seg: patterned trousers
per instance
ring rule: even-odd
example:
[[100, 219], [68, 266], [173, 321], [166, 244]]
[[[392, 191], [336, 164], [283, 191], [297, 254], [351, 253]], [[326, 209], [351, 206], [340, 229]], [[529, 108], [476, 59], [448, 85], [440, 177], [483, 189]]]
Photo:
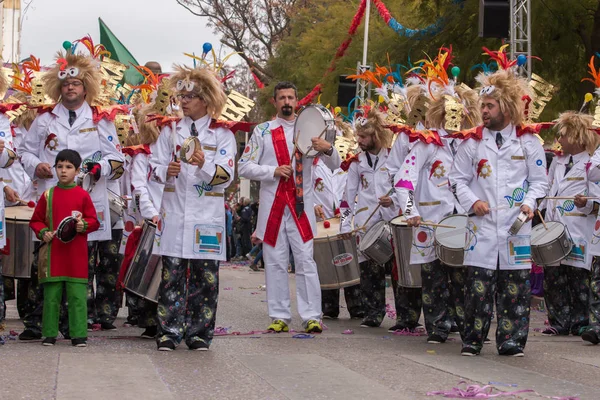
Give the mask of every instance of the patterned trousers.
[[460, 268], [450, 267], [437, 260], [430, 263], [421, 264], [423, 311], [426, 329], [429, 335], [437, 335], [447, 340], [453, 322], [456, 322], [461, 333], [464, 331], [464, 289], [466, 268]]
[[[351, 318], [361, 318], [365, 315], [362, 304], [360, 284], [343, 288], [347, 308]], [[335, 318], [339, 317], [340, 295], [340, 289], [332, 289], [330, 290], [321, 290], [322, 306], [323, 315]]]
[[595, 256], [593, 262], [591, 274], [590, 285], [589, 319], [590, 327], [600, 336], [600, 257]]
[[561, 265], [559, 266], [550, 266], [544, 267], [544, 297], [548, 313], [548, 319], [551, 327], [555, 328], [559, 334], [567, 335], [571, 333], [578, 336], [580, 328], [587, 326], [589, 322], [590, 280], [590, 271], [572, 266]]
[[159, 289], [158, 308], [157, 316], [158, 322], [158, 332], [157, 343], [170, 339], [177, 345], [185, 338], [185, 343], [189, 346], [195, 341], [201, 340], [210, 345], [213, 338], [217, 308], [219, 288], [219, 261], [196, 259], [190, 260], [166, 256], [162, 256], [162, 277]]
[[[94, 241], [88, 242], [88, 292], [87, 296], [88, 314], [88, 323], [113, 323], [115, 320], [122, 302], [122, 293], [116, 290], [116, 284], [121, 264], [122, 256], [118, 253], [122, 235], [122, 229], [112, 229], [112, 239], [109, 241]], [[96, 278], [96, 293], [93, 284], [94, 278]]]
[[477, 267], [468, 266], [465, 290], [465, 324], [463, 340], [463, 346], [480, 352], [483, 346], [483, 341], [488, 334], [493, 313], [494, 299], [496, 303], [498, 326], [496, 332], [496, 344], [499, 355], [516, 348], [522, 351], [527, 341], [529, 326], [531, 290], [529, 269], [511, 270], [494, 270]]
[[157, 304], [155, 303], [127, 292], [126, 297], [126, 303], [129, 309], [130, 315], [128, 318], [134, 317], [137, 322], [137, 326], [144, 328], [152, 327], [157, 325]]

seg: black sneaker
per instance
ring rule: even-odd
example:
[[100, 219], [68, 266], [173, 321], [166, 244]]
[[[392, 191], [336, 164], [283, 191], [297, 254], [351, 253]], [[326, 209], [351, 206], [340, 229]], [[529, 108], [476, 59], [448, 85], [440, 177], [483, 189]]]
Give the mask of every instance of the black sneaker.
[[450, 333], [453, 334], [460, 334], [460, 330], [457, 324], [452, 324], [450, 329]]
[[472, 348], [468, 347], [463, 347], [461, 350], [461, 355], [464, 356], [475, 356], [479, 355], [479, 352], [476, 350]]
[[600, 338], [598, 334], [594, 331], [592, 330], [588, 330], [581, 335], [581, 338], [585, 341], [589, 342], [595, 345], [599, 344], [600, 342]]
[[156, 338], [157, 334], [157, 326], [149, 326], [151, 327], [147, 327], [145, 330], [141, 335], [142, 338], [148, 339], [152, 339]]
[[430, 334], [427, 340], [427, 343], [432, 344], [440, 344], [445, 342], [447, 340], [445, 339], [439, 335], [435, 334], [432, 334], [431, 336]]
[[524, 357], [524, 352], [520, 349], [516, 347], [512, 347], [498, 354], [505, 356]]
[[26, 329], [20, 334], [19, 335], [19, 340], [27, 341], [28, 340], [37, 340], [42, 338], [42, 334], [40, 333], [34, 332], [34, 331], [30, 329]]
[[56, 338], [51, 338], [47, 337], [42, 341], [42, 345], [45, 346], [54, 346], [56, 343]]
[[88, 323], [87, 326], [87, 331], [89, 332], [93, 331], [93, 325], [92, 323]]
[[331, 320], [338, 319], [338, 317], [336, 314], [335, 316], [333, 315], [323, 314], [323, 319], [327, 319]]
[[175, 344], [170, 340], [164, 340], [159, 343], [158, 343], [157, 347], [158, 351], [171, 351], [175, 350]]
[[204, 351], [208, 351], [209, 350], [209, 346], [205, 341], [201, 339], [197, 339], [189, 344], [189, 346], [188, 346], [190, 350]]
[[381, 324], [377, 322], [372, 320], [364, 319], [361, 323], [360, 327], [379, 327], [380, 325]]
[[490, 339], [488, 338], [490, 337], [486, 337], [483, 342], [485, 344], [490, 344], [492, 343]]
[[103, 322], [99, 325], [101, 325], [101, 329], [104, 331], [116, 330], [117, 328], [112, 324], [108, 322]]
[[71, 340], [72, 344], [72, 346], [77, 347], [87, 347], [87, 338], [76, 338]]
[[387, 331], [392, 333], [398, 331], [403, 331], [409, 328], [401, 324], [397, 324], [387, 329], [389, 330]]
[[126, 322], [122, 325], [126, 327], [131, 327], [136, 326], [138, 325], [138, 321], [137, 317], [134, 317], [128, 316]]

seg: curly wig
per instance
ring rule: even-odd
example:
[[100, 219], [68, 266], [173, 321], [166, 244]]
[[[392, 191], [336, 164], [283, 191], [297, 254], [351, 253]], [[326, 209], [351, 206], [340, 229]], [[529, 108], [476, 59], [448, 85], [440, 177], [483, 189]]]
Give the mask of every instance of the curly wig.
[[356, 133], [362, 133], [367, 135], [374, 136], [374, 142], [382, 148], [390, 148], [392, 144], [392, 140], [393, 134], [387, 127], [384, 114], [376, 108], [373, 107], [368, 110], [367, 115], [362, 117], [362, 121], [355, 124]]
[[526, 119], [525, 114], [525, 102], [524, 97], [527, 96], [533, 98], [526, 80], [523, 78], [516, 76], [512, 70], [500, 70], [492, 74], [487, 75], [483, 73], [479, 74], [476, 79], [479, 82], [480, 98], [489, 97], [497, 101], [503, 114], [509, 114], [511, 121], [514, 125], [520, 125], [524, 123]]
[[9, 87], [10, 83], [10, 82], [4, 71], [0, 71], [0, 95], [5, 94]]
[[555, 124], [557, 135], [562, 137], [567, 136], [567, 141], [571, 144], [576, 144], [582, 146], [590, 156], [594, 153], [600, 141], [597, 133], [592, 129], [592, 125], [594, 118], [590, 115], [573, 111], [567, 111], [560, 114]]
[[[179, 93], [187, 91], [195, 94], [206, 101], [207, 105], [207, 111], [210, 117], [215, 119], [219, 118], [224, 107], [227, 101], [227, 96], [224, 91], [220, 80], [215, 72], [207, 67], [191, 68], [186, 66], [174, 65], [175, 72], [170, 78], [171, 86]], [[186, 85], [193, 82], [193, 88], [190, 90], [187, 89]]]
[[[462, 105], [466, 108], [466, 112], [463, 112], [462, 129], [468, 129], [480, 125], [482, 122], [478, 96], [476, 91], [465, 85], [460, 85], [455, 87], [455, 91], [461, 101]], [[430, 103], [429, 109], [426, 114], [426, 126], [433, 128], [444, 128], [446, 99], [443, 96]]]
[[97, 61], [88, 56], [77, 54], [58, 52], [55, 66], [43, 75], [43, 83], [47, 94], [54, 102], [59, 102], [61, 98], [61, 89], [63, 79], [59, 79], [59, 74], [77, 67], [78, 74], [74, 76], [67, 74], [67, 78], [72, 77], [82, 81], [86, 92], [86, 102], [91, 105], [101, 91], [101, 75]]

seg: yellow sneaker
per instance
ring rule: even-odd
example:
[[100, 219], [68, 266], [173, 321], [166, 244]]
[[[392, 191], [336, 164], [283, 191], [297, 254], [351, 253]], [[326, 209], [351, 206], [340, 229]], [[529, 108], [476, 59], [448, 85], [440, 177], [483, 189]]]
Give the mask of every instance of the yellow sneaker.
[[315, 320], [309, 320], [306, 325], [305, 333], [321, 333], [322, 331], [322, 327], [319, 321]]
[[268, 326], [267, 330], [277, 332], [277, 333], [282, 332], [288, 332], [289, 328], [287, 324], [283, 321], [278, 319], [279, 320], [275, 320]]

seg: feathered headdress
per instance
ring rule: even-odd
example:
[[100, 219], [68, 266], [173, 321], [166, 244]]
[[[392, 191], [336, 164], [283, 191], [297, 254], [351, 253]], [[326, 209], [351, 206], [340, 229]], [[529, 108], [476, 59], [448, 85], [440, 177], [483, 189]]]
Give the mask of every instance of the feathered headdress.
[[101, 76], [98, 67], [97, 61], [90, 57], [79, 54], [72, 54], [70, 50], [66, 54], [62, 51], [57, 53], [55, 66], [43, 75], [43, 81], [46, 92], [51, 99], [56, 102], [60, 101], [62, 83], [65, 79], [74, 78], [82, 81], [86, 92], [86, 101], [91, 105], [100, 92]]
[[191, 68], [186, 66], [175, 65], [174, 68], [176, 72], [170, 77], [171, 87], [178, 92], [184, 93], [189, 92], [194, 93], [206, 101], [207, 105], [207, 110], [210, 117], [214, 119], [218, 119], [227, 101], [227, 97], [223, 89], [222, 85], [215, 72], [208, 67]]
[[353, 123], [356, 133], [362, 133], [373, 136], [376, 143], [377, 143], [383, 148], [390, 148], [392, 144], [392, 138], [393, 134], [387, 127], [385, 120], [385, 115], [375, 107], [363, 107], [362, 114], [356, 116]]
[[526, 102], [528, 98], [530, 100], [532, 95], [527, 81], [523, 78], [516, 76], [512, 70], [502, 69], [488, 76], [481, 72], [476, 78], [479, 84], [479, 88], [480, 97], [490, 97], [498, 102], [502, 113], [509, 113], [511, 117], [511, 122], [515, 125], [520, 125], [526, 121]]

